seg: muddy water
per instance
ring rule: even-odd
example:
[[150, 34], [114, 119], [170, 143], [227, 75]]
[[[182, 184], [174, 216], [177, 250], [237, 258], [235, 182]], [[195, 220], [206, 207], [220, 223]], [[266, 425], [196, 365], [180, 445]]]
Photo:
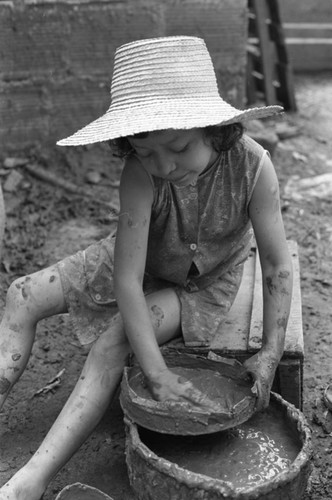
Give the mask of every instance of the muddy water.
[[273, 405], [263, 413], [257, 414], [248, 421], [236, 428], [218, 433], [201, 436], [189, 437], [163, 435], [140, 429], [140, 436], [143, 443], [159, 456], [184, 468], [193, 472], [230, 482], [237, 489], [242, 490], [265, 482], [283, 471], [287, 470], [301, 449], [301, 444], [288, 425], [281, 411]]
[[[192, 382], [195, 387], [208, 396], [211, 400], [215, 401], [226, 410], [230, 410], [236, 404], [246, 397], [252, 398], [251, 385], [248, 380], [232, 379], [212, 370], [195, 368], [172, 367], [172, 371]], [[146, 384], [141, 372], [130, 380], [130, 385], [137, 395], [146, 399], [153, 399], [151, 394]]]

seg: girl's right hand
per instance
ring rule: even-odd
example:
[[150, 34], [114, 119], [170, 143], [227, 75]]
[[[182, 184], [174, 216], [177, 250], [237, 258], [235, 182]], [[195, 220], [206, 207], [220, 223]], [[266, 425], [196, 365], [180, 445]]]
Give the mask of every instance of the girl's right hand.
[[219, 404], [211, 399], [205, 394], [196, 388], [194, 386], [190, 381], [181, 376], [176, 374], [168, 369], [164, 369], [158, 376], [148, 380], [148, 386], [154, 398], [159, 401], [170, 401], [187, 402], [201, 409], [211, 412], [220, 412], [221, 408]]

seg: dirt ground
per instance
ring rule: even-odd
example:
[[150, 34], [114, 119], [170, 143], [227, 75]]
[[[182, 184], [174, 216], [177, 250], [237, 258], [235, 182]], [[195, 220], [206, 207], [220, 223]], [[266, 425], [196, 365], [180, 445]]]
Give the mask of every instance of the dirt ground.
[[[297, 195], [297, 182], [291, 192], [285, 192], [286, 183], [293, 174], [305, 178], [332, 172], [332, 74], [298, 75], [295, 82], [298, 112], [286, 114], [283, 119], [269, 125], [272, 131], [277, 130], [281, 123], [289, 125], [296, 133], [291, 137], [280, 139], [273, 158], [280, 181], [283, 213], [288, 238], [298, 241], [300, 254], [304, 341], [305, 345], [304, 380], [304, 413], [311, 427], [314, 452], [313, 470], [305, 500], [332, 499], [332, 418], [322, 403], [322, 392], [327, 383], [332, 381], [332, 300], [332, 251], [331, 186], [329, 194], [321, 193], [320, 197], [306, 195], [301, 200]], [[122, 166], [110, 158], [107, 147], [96, 146], [81, 148], [56, 148], [46, 149], [41, 146], [32, 150], [15, 152], [11, 156], [26, 159], [25, 165], [12, 164], [4, 157], [0, 158], [0, 174], [4, 190], [7, 218], [7, 223], [0, 275], [0, 306], [3, 311], [6, 289], [13, 279], [44, 267], [106, 235], [115, 225], [107, 201], [117, 204], [118, 194], [117, 183]], [[11, 393], [0, 416], [0, 485], [29, 459], [56, 417], [69, 394], [86, 358], [86, 351], [81, 348], [72, 333], [68, 317], [64, 315], [42, 321], [38, 326], [36, 340], [27, 369]], [[134, 496], [128, 482], [124, 452], [124, 431], [119, 403], [116, 398], [93, 434], [51, 483], [44, 496], [44, 500], [52, 500], [65, 485], [79, 481], [98, 488], [117, 500], [133, 500]], [[73, 182], [91, 195], [73, 194], [63, 187], [44, 181], [30, 173], [37, 166], [67, 182], [67, 189]]]

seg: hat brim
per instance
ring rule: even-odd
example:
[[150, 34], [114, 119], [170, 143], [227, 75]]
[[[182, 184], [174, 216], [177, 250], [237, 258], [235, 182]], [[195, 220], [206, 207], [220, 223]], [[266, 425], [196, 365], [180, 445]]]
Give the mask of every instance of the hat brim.
[[201, 100], [194, 102], [185, 100], [178, 103], [161, 102], [157, 104], [142, 105], [125, 109], [114, 109], [110, 108], [106, 113], [72, 135], [57, 142], [58, 146], [75, 146], [91, 144], [134, 135], [139, 133], [170, 129], [183, 129], [202, 128], [214, 125], [226, 125], [237, 122], [270, 117], [283, 111], [282, 107], [277, 105], [251, 108], [244, 110], [239, 110], [231, 106], [221, 99], [219, 101], [205, 102]]

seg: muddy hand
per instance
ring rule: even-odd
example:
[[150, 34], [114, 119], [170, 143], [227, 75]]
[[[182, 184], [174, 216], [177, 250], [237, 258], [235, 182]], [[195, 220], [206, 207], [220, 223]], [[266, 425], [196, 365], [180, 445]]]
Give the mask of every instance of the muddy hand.
[[159, 401], [185, 401], [201, 409], [211, 412], [219, 412], [223, 410], [218, 403], [212, 400], [205, 394], [196, 388], [194, 386], [190, 381], [174, 373], [170, 370], [164, 370], [158, 377], [152, 380], [149, 380], [148, 384], [154, 398]]
[[258, 411], [262, 410], [267, 407], [268, 407], [270, 398], [270, 393], [279, 359], [273, 353], [264, 351], [262, 348], [260, 351], [246, 361], [243, 366], [246, 372], [252, 376], [254, 383], [251, 391], [257, 396], [256, 409]]

